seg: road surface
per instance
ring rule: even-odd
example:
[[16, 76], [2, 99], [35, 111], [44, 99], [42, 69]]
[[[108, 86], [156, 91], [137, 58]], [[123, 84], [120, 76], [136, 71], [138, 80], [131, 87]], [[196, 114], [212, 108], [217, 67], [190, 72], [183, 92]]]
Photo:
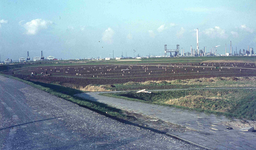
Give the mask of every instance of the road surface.
[[148, 130], [116, 121], [67, 101], [56, 97], [18, 81], [1, 76], [0, 77], [0, 149], [4, 150], [25, 149], [76, 149], [90, 150], [91, 149], [146, 149], [201, 149], [197, 147], [170, 137], [163, 134], [159, 134]]
[[[248, 150], [255, 149], [256, 145], [256, 132], [242, 132], [239, 130], [228, 130], [226, 124], [230, 122], [228, 118], [221, 116], [211, 115], [199, 112], [180, 109], [172, 107], [158, 105], [127, 100], [99, 95], [101, 93], [108, 93], [106, 92], [88, 92], [76, 95], [83, 98], [98, 102], [107, 104], [117, 108], [148, 116], [155, 118], [160, 119], [167, 122], [177, 124], [194, 130], [190, 131], [188, 130], [185, 132], [176, 132], [171, 129], [167, 132], [173, 135], [175, 135], [181, 138], [198, 144], [208, 148], [215, 149], [233, 149]], [[240, 88], [193, 88], [198, 90], [207, 89], [242, 89]], [[171, 89], [173, 90], [190, 90], [188, 89]], [[254, 88], [242, 88], [245, 89], [256, 89]], [[166, 89], [161, 91], [166, 91], [170, 90], [170, 89]], [[152, 91], [159, 91], [161, 90], [149, 90]]]

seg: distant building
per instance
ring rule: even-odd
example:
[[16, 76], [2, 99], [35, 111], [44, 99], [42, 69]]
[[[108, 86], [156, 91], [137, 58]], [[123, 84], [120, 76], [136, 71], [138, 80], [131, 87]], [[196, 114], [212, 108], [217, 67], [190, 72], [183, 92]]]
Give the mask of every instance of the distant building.
[[12, 59], [9, 59], [9, 58], [5, 60], [4, 61], [5, 64], [12, 63]]
[[22, 57], [20, 59], [19, 57], [19, 62], [25, 62], [26, 60], [26, 58]]
[[105, 60], [110, 60], [110, 58], [105, 58]]
[[35, 57], [33, 57], [33, 61], [37, 61], [41, 60], [41, 58], [37, 56]]
[[54, 57], [52, 56], [48, 56], [47, 59], [50, 60], [54, 60]]

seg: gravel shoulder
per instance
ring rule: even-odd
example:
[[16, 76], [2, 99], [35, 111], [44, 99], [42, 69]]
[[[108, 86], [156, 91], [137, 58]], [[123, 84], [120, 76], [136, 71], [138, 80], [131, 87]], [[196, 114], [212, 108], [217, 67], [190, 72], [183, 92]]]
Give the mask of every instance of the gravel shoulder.
[[7, 149], [202, 149], [200, 148], [182, 141], [163, 134], [161, 134], [135, 126], [119, 122], [77, 105], [49, 94], [18, 81], [0, 76], [0, 149], [6, 150]]

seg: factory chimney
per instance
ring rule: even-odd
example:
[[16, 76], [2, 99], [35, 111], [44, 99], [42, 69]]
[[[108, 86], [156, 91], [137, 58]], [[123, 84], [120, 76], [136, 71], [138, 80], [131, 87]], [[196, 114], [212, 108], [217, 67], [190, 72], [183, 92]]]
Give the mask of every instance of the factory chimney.
[[30, 59], [29, 55], [29, 51], [27, 51], [27, 61], [31, 60]]
[[41, 51], [41, 60], [44, 60], [43, 51]]
[[232, 41], [230, 41], [230, 55], [232, 55]]
[[190, 49], [191, 47], [191, 56], [193, 56], [193, 50], [191, 45]]
[[199, 56], [199, 39], [198, 41], [199, 37], [199, 31], [197, 27], [196, 31], [197, 41], [197, 53]]

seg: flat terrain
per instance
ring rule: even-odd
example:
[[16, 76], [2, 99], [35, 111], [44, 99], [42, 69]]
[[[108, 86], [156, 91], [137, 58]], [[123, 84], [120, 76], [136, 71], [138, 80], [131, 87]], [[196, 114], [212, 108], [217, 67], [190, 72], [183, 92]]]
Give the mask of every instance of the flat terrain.
[[[186, 109], [178, 109], [173, 107], [154, 105], [151, 98], [147, 98], [142, 95], [138, 99], [152, 101], [152, 104], [113, 98], [98, 95], [98, 93], [85, 93], [81, 95], [87, 100], [74, 100], [78, 104], [84, 102], [88, 103], [88, 100], [102, 103], [97, 103], [93, 104], [95, 112], [101, 109], [101, 114], [107, 114], [101, 106], [106, 106], [110, 105], [118, 108], [111, 114], [127, 113], [120, 116], [123, 117], [128, 114], [129, 119], [135, 119], [141, 128], [149, 126], [166, 134], [173, 134], [177, 136], [204, 146], [212, 148], [225, 149], [253, 149], [256, 145], [254, 144], [255, 138], [255, 132], [242, 132], [238, 130], [243, 127], [255, 126], [255, 121], [239, 120], [232, 121], [223, 116], [207, 115], [201, 112], [189, 111], [186, 107], [193, 109], [198, 107], [193, 103], [200, 104], [200, 102], [206, 111], [229, 112], [232, 105], [246, 106], [232, 109], [239, 112], [240, 117], [248, 116], [248, 111], [251, 118], [255, 117], [255, 111], [254, 90], [249, 91], [249, 98], [244, 101], [243, 100], [248, 94], [246, 90], [236, 92], [236, 88], [246, 89], [255, 88], [256, 74], [256, 57], [197, 57], [195, 58], [173, 58], [143, 59], [139, 61], [91, 61], [55, 62], [38, 62], [41, 64], [35, 64], [28, 62], [24, 65], [12, 66], [0, 66], [1, 73], [14, 76], [24, 80], [31, 81], [35, 84], [42, 86], [41, 89], [56, 95], [64, 98], [68, 100], [75, 99], [76, 92], [81, 93], [81, 91], [105, 91], [149, 89], [176, 89], [182, 91], [179, 89], [189, 90], [197, 88], [220, 88], [219, 91], [198, 93], [173, 97], [177, 91], [168, 95], [171, 99], [160, 100], [166, 105], [173, 105], [180, 104]], [[22, 93], [26, 97], [19, 107], [26, 106], [23, 110], [30, 108], [35, 108], [35, 112], [29, 109], [29, 114], [44, 115], [51, 115], [47, 119], [60, 114], [62, 119], [53, 119], [53, 121], [61, 122], [60, 128], [53, 127], [53, 131], [71, 131], [79, 136], [87, 137], [89, 135], [96, 143], [96, 147], [88, 147], [91, 149], [121, 149], [136, 145], [130, 149], [195, 149], [182, 143], [176, 147], [169, 147], [168, 145], [176, 143], [164, 136], [146, 130], [141, 130], [137, 133], [135, 133], [138, 127], [123, 124], [77, 106], [56, 97], [51, 98], [45, 93], [23, 85], [24, 88], [19, 88], [11, 94]], [[7, 96], [3, 101], [2, 105], [3, 117], [7, 127], [3, 127], [6, 137], [12, 138], [18, 130], [14, 124], [23, 124], [15, 121], [20, 121], [23, 116], [18, 116], [23, 113], [11, 113], [19, 109], [15, 104], [13, 108]], [[147, 139], [139, 139], [139, 144], [134, 141], [121, 145], [117, 142], [120, 138], [124, 140], [131, 139], [135, 137], [141, 137], [146, 134]], [[9, 94], [15, 84], [13, 80], [2, 78], [4, 82], [0, 84], [3, 87], [9, 87]], [[101, 134], [104, 134], [104, 140], [99, 142], [104, 147], [97, 147], [98, 139], [102, 140]], [[45, 121], [39, 117], [40, 121], [33, 121], [42, 126]], [[225, 97], [225, 88], [233, 88]], [[8, 124], [7, 117], [14, 119], [14, 123]], [[75, 93], [69, 92], [70, 88], [77, 89]], [[83, 142], [88, 139], [78, 139], [77, 143]], [[143, 145], [142, 142], [146, 143], [150, 142], [153, 146], [147, 144]], [[10, 130], [13, 125], [16, 129], [14, 131]], [[44, 93], [41, 99], [38, 93]], [[231, 97], [240, 97], [239, 101]], [[83, 132], [84, 128], [91, 133]], [[112, 147], [116, 141], [118, 146]], [[159, 137], [164, 137], [164, 139], [159, 140]], [[23, 122], [31, 122], [28, 119]], [[149, 136], [144, 132], [150, 132]], [[91, 104], [85, 107], [90, 108]], [[155, 95], [156, 99], [160, 95]], [[114, 141], [114, 143], [109, 143], [109, 141]], [[7, 86], [6, 81], [10, 82]], [[230, 126], [234, 129], [229, 130]], [[31, 132], [27, 132], [30, 134], [35, 135]], [[144, 122], [139, 119], [145, 119]], [[250, 105], [250, 109], [246, 108]], [[60, 143], [57, 139], [56, 143]], [[97, 116], [90, 115], [91, 113]], [[41, 130], [37, 128], [34, 130]]]
[[162, 134], [160, 134], [134, 126], [121, 123], [94, 112], [62, 99], [56, 97], [18, 81], [0, 76], [0, 149], [6, 150], [21, 149], [84, 149], [165, 149], [199, 149], [199, 148], [181, 141]]
[[157, 64], [125, 65], [94, 65], [60, 66], [48, 66], [30, 67], [26, 67], [19, 69], [10, 70], [9, 72], [4, 72], [7, 74], [11, 74], [16, 77], [27, 80], [58, 84], [69, 87], [78, 88], [83, 88], [90, 84], [95, 85], [101, 85], [123, 83], [129, 82], [131, 81], [136, 82], [140, 82], [152, 80], [157, 80], [155, 81], [164, 80], [191, 79], [198, 78], [223, 77], [233, 77], [252, 76], [256, 76], [256, 67], [254, 63], [243, 63], [239, 62], [235, 63], [226, 62], [226, 63], [205, 62], [203, 63], [165, 63]]

